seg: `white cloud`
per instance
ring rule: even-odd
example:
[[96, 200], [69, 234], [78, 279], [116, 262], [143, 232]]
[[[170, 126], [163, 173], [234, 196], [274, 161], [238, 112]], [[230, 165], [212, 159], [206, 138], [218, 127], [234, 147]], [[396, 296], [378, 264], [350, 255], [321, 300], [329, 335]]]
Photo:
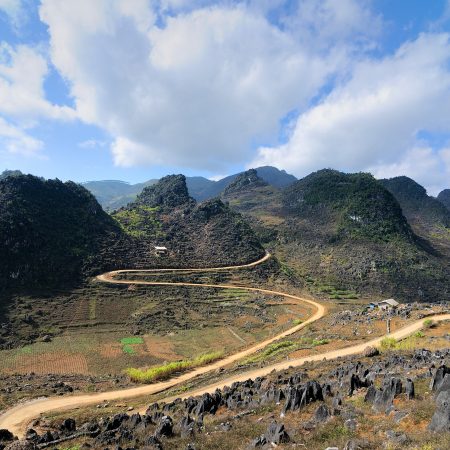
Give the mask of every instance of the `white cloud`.
[[30, 136], [20, 128], [8, 122], [0, 117], [0, 141], [1, 147], [6, 149], [10, 153], [18, 154], [26, 156], [34, 156], [38, 155], [43, 146], [43, 142]]
[[426, 179], [425, 175], [430, 169], [427, 164], [437, 160], [436, 154], [416, 149], [421, 142], [418, 135], [420, 131], [450, 133], [450, 73], [449, 69], [450, 55], [449, 34], [423, 34], [415, 41], [404, 44], [393, 56], [378, 60], [366, 60], [356, 64], [350, 81], [336, 88], [319, 104], [300, 115], [290, 139], [285, 145], [260, 148], [257, 157], [249, 166], [272, 164], [286, 169], [300, 176], [324, 167], [353, 171], [373, 169], [380, 176], [385, 176], [382, 171], [399, 173], [400, 169], [412, 173], [410, 160], [422, 166], [413, 172], [418, 179]]
[[427, 187], [428, 193], [435, 196], [444, 188], [449, 187], [450, 173], [450, 149], [446, 148], [436, 151], [429, 147], [416, 147], [408, 151], [397, 161], [390, 164], [374, 166], [367, 169], [378, 178], [388, 178], [405, 175], [413, 179], [422, 185]]
[[[188, 11], [184, 1], [165, 1], [165, 6], [183, 12], [165, 17], [165, 26], [161, 28], [155, 25], [156, 17], [145, 2], [136, 2], [125, 10], [128, 0], [63, 2], [56, 0], [43, 0], [40, 12], [42, 20], [49, 26], [52, 60], [62, 75], [70, 81], [79, 117], [108, 131], [115, 140], [112, 150], [116, 164], [127, 166], [141, 164], [165, 164], [220, 171], [230, 164], [249, 160], [253, 142], [276, 142], [280, 121], [291, 110], [304, 109], [344, 58], [340, 54], [325, 58], [314, 53], [289, 29], [283, 31], [269, 22], [258, 8], [243, 5], [213, 6]], [[348, 23], [366, 16], [366, 9], [359, 13], [358, 2], [346, 0], [345, 6], [353, 5], [356, 12], [339, 19], [339, 30], [347, 29]], [[333, 7], [333, 15], [340, 15], [332, 1], [320, 10]], [[332, 19], [326, 18], [320, 23], [329, 24]], [[309, 33], [318, 33], [319, 27]]]
[[78, 144], [79, 147], [85, 149], [91, 149], [102, 148], [109, 144], [108, 143], [107, 141], [106, 141], [94, 139], [88, 139], [90, 140], [86, 140], [79, 143]]
[[22, 22], [24, 18], [25, 13], [22, 4], [22, 0], [0, 0], [0, 12], [4, 12], [9, 18], [11, 22], [11, 24], [15, 27], [19, 26]]
[[46, 100], [43, 84], [48, 73], [48, 66], [44, 57], [35, 49], [22, 45], [14, 49], [8, 44], [0, 42], [0, 113], [6, 114], [10, 117], [19, 118], [26, 121], [44, 118], [61, 119], [71, 119], [75, 117], [75, 111], [68, 107], [55, 105]]

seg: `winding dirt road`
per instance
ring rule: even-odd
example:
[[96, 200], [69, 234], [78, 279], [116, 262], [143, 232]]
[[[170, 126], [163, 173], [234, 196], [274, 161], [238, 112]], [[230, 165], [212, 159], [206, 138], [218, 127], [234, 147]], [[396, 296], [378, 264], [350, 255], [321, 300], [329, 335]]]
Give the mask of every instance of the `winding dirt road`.
[[[0, 416], [0, 429], [7, 429], [19, 436], [23, 435], [27, 425], [35, 418], [41, 414], [53, 411], [69, 410], [79, 407], [100, 403], [104, 401], [120, 400], [158, 393], [190, 380], [199, 375], [219, 369], [248, 356], [276, 341], [298, 331], [313, 322], [321, 318], [327, 313], [324, 306], [312, 300], [286, 293], [266, 289], [235, 285], [199, 284], [195, 283], [117, 280], [113, 278], [121, 273], [144, 272], [209, 272], [227, 270], [237, 270], [256, 266], [269, 259], [271, 254], [266, 254], [263, 258], [250, 264], [235, 266], [201, 269], [164, 269], [122, 270], [110, 272], [97, 277], [98, 281], [116, 284], [131, 284], [142, 285], [210, 287], [225, 289], [240, 289], [285, 297], [298, 303], [311, 305], [316, 311], [309, 319], [300, 324], [248, 348], [206, 366], [200, 367], [169, 380], [139, 387], [94, 394], [77, 395], [68, 397], [53, 397], [38, 399], [17, 405], [8, 410]], [[250, 370], [237, 375], [231, 376], [219, 382], [176, 396], [183, 398], [213, 391], [235, 382], [266, 375], [275, 370], [281, 370], [302, 365], [307, 361], [316, 361], [326, 359], [333, 359], [360, 353], [368, 346], [378, 345], [384, 336], [363, 343], [337, 350], [306, 357], [285, 361], [261, 368]], [[395, 339], [402, 339], [419, 330], [423, 325], [423, 320], [419, 320], [391, 334]], [[450, 319], [450, 314], [431, 316], [430, 318], [437, 321]], [[168, 398], [164, 401], [169, 401], [173, 398]]]

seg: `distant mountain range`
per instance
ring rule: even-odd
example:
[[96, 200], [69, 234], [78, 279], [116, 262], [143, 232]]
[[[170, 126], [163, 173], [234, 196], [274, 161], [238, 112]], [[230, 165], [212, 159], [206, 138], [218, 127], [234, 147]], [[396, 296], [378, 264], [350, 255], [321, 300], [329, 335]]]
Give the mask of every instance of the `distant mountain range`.
[[[83, 186], [94, 194], [102, 206], [108, 210], [115, 210], [135, 200], [145, 187], [153, 185], [159, 180], [152, 179], [145, 182], [136, 184], [131, 184], [121, 181], [113, 180], [91, 181], [83, 183]], [[202, 201], [216, 197], [241, 173], [237, 173], [226, 177], [217, 181], [210, 180], [204, 177], [199, 176], [191, 177], [186, 177], [186, 182], [189, 193], [195, 200]], [[258, 176], [271, 185], [279, 188], [283, 188], [296, 181], [296, 177], [274, 167], [267, 166], [256, 168]]]

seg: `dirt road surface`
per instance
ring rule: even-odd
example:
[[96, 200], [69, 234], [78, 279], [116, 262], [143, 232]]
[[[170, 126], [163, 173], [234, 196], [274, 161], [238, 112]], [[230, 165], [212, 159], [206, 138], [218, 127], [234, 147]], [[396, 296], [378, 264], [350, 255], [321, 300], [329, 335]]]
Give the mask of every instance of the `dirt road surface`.
[[[128, 389], [116, 390], [102, 393], [57, 397], [42, 398], [19, 404], [4, 412], [0, 417], [0, 429], [8, 429], [19, 437], [23, 436], [27, 426], [32, 420], [47, 412], [67, 410], [100, 403], [104, 401], [123, 400], [158, 393], [190, 380], [198, 376], [221, 368], [246, 357], [274, 342], [298, 331], [313, 322], [321, 318], [327, 313], [324, 306], [312, 300], [286, 293], [264, 289], [237, 285], [226, 285], [140, 281], [117, 280], [113, 277], [120, 273], [135, 272], [148, 272], [179, 271], [186, 272], [199, 271], [236, 270], [260, 264], [270, 258], [270, 254], [266, 254], [262, 259], [246, 265], [221, 268], [197, 269], [160, 269], [138, 270], [123, 270], [110, 272], [97, 277], [98, 281], [117, 284], [134, 284], [145, 285], [210, 287], [226, 289], [242, 289], [285, 297], [298, 303], [311, 305], [315, 309], [315, 313], [304, 322], [257, 344], [206, 366], [200, 367], [169, 380]], [[230, 385], [234, 382], [267, 375], [274, 370], [282, 370], [292, 367], [298, 367], [308, 361], [317, 361], [325, 359], [332, 359], [362, 353], [367, 346], [377, 346], [385, 336], [362, 343], [337, 350], [286, 361], [261, 368], [250, 370], [227, 378], [211, 385], [187, 392], [177, 396], [183, 398], [208, 392], [212, 393], [215, 389]], [[402, 339], [414, 333], [423, 327], [423, 320], [419, 320], [389, 335], [397, 339]], [[437, 321], [450, 319], [450, 314], [432, 316], [428, 318]], [[164, 401], [170, 401], [174, 398], [165, 398]]]

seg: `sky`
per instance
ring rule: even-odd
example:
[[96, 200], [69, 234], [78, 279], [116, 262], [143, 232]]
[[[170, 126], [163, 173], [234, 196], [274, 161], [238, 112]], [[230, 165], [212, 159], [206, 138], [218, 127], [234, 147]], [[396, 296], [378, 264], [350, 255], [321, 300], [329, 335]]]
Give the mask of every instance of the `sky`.
[[0, 170], [17, 169], [44, 177], [78, 181], [120, 179], [134, 183], [176, 172], [215, 178], [253, 167], [272, 165], [300, 177], [326, 167], [348, 172], [369, 171], [379, 178], [407, 175], [426, 187], [432, 196], [450, 185], [450, 1], [442, 0], [117, 0], [0, 0]]

